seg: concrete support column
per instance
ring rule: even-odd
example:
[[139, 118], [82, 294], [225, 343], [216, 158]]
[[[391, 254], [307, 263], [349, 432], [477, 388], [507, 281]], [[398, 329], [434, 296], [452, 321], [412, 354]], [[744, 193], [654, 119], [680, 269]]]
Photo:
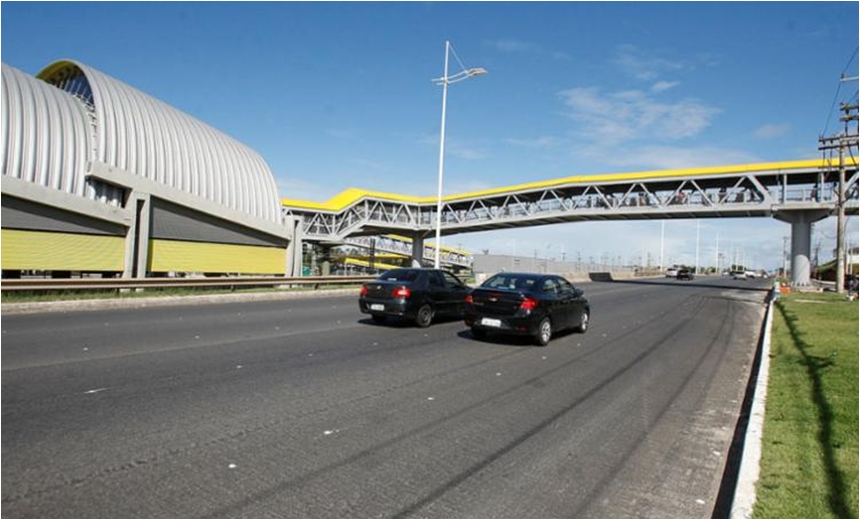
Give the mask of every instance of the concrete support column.
[[791, 224], [792, 229], [791, 238], [791, 273], [792, 275], [791, 286], [806, 286], [810, 285], [810, 276], [811, 268], [810, 264], [811, 248], [812, 222], [798, 221]]
[[132, 215], [132, 221], [127, 231], [123, 278], [146, 278], [148, 263], [151, 220], [151, 198], [149, 194], [142, 193], [134, 191], [129, 198], [129, 204]]
[[332, 246], [321, 246], [322, 253], [321, 256], [321, 276], [331, 276], [331, 254]]
[[303, 243], [302, 220], [294, 217], [288, 224], [292, 230], [292, 239], [287, 247], [286, 260], [286, 276], [291, 277], [298, 277], [302, 275], [302, 263]]
[[791, 285], [799, 287], [810, 286], [811, 265], [810, 261], [811, 253], [812, 227], [813, 223], [826, 217], [829, 213], [821, 210], [784, 211], [775, 216], [780, 220], [791, 224], [791, 250], [790, 254], [791, 262]]
[[423, 267], [424, 247], [424, 238], [423, 234], [417, 233], [412, 236], [412, 267]]

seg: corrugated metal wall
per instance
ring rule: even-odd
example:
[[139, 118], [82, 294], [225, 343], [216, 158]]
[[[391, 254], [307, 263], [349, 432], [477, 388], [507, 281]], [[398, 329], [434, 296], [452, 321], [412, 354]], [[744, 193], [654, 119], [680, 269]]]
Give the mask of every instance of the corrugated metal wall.
[[124, 267], [124, 238], [112, 236], [62, 233], [8, 229], [2, 229], [2, 269], [7, 270], [23, 270], [34, 269], [52, 271], [122, 271]]
[[146, 269], [151, 272], [209, 272], [255, 274], [283, 274], [286, 261], [286, 252], [284, 248], [195, 242], [152, 239], [150, 243], [151, 254]]

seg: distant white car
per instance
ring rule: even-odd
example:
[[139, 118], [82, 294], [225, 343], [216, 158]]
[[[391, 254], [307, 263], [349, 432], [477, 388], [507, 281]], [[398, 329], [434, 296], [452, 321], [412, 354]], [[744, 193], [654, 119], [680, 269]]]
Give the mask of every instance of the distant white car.
[[754, 279], [758, 277], [757, 273], [755, 271], [751, 270], [746, 270], [744, 273], [744, 274], [747, 278]]
[[745, 272], [741, 271], [734, 271], [731, 273], [732, 279], [737, 280], [746, 280], [747, 278]]
[[666, 272], [666, 277], [669, 278], [677, 278], [678, 270], [677, 268], [668, 268]]

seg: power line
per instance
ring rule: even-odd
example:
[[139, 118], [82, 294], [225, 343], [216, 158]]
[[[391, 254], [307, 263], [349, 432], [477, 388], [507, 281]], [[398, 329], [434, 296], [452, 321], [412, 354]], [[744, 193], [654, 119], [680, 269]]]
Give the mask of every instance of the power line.
[[[837, 102], [845, 74], [849, 67], [851, 66], [860, 46], [858, 46], [854, 51], [844, 67], [837, 85], [836, 91], [830, 108], [828, 114], [824, 129], [820, 135], [824, 135], [827, 133]], [[854, 96], [857, 96], [856, 92]]]
[[858, 52], [858, 49], [860, 49], [860, 46], [857, 46], [845, 66], [843, 70], [842, 75], [844, 78], [846, 72], [851, 65]]

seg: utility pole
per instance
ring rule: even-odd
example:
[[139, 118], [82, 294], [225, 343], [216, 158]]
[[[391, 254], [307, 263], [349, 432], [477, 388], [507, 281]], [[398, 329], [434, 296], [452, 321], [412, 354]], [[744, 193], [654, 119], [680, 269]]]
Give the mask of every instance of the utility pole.
[[845, 123], [845, 131], [837, 136], [819, 138], [820, 145], [819, 150], [830, 150], [837, 149], [839, 158], [839, 179], [836, 205], [837, 213], [837, 226], [836, 249], [837, 262], [836, 269], [836, 293], [844, 293], [845, 257], [844, 241], [845, 225], [845, 177], [846, 173], [845, 160], [846, 151], [851, 147], [858, 147], [858, 133], [848, 134], [849, 122], [858, 120], [858, 105], [849, 105], [843, 102], [840, 109], [846, 114], [839, 119]]

